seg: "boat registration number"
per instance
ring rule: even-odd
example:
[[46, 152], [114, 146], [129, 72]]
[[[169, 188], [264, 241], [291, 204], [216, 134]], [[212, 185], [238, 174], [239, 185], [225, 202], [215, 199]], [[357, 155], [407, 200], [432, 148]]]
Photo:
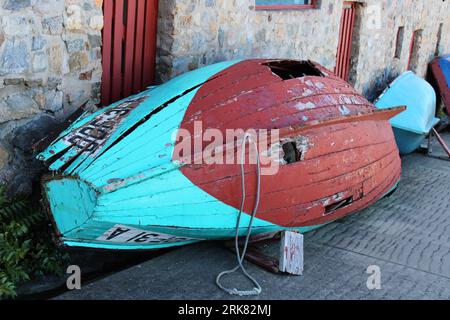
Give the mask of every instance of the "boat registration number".
[[118, 243], [124, 243], [147, 244], [160, 244], [198, 240], [200, 239], [196, 239], [178, 236], [155, 232], [143, 230], [127, 226], [121, 225], [116, 225], [107, 231], [101, 236], [96, 240], [103, 241], [108, 241]]

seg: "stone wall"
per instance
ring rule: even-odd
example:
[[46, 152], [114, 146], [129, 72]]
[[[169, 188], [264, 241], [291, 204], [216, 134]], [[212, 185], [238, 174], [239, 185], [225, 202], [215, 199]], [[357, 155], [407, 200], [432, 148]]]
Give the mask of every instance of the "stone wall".
[[44, 136], [50, 129], [86, 102], [90, 105], [98, 104], [101, 76], [101, 30], [103, 26], [102, 0], [0, 0], [0, 181], [7, 182], [15, 192], [31, 192], [31, 178], [37, 178], [41, 167], [32, 157], [31, 144]]
[[[274, 11], [255, 11], [255, 0], [228, 0], [224, 1], [204, 0], [163, 0], [160, 6], [158, 62], [160, 81], [164, 81], [176, 75], [198, 67], [219, 61], [240, 58], [264, 57], [279, 58], [312, 59], [332, 69], [335, 65], [343, 0], [320, 0], [318, 9]], [[407, 68], [412, 31], [422, 29], [422, 34], [416, 70], [421, 76], [425, 75], [428, 62], [435, 56], [439, 26], [443, 24], [442, 30], [450, 30], [450, 1], [410, 0], [368, 0], [359, 2], [356, 22], [352, 61], [351, 80], [355, 87], [370, 99], [374, 98], [387, 83]], [[394, 58], [397, 31], [399, 26], [405, 26], [405, 34], [402, 53], [400, 59]], [[450, 33], [442, 32], [438, 53], [450, 52]]]
[[177, 0], [160, 1], [158, 52], [159, 59], [157, 63], [159, 69], [160, 81], [164, 81], [176, 75], [198, 67], [220, 61], [238, 58], [266, 57], [307, 58], [313, 59], [330, 68], [334, 65], [338, 40], [338, 30], [340, 22], [340, 16], [335, 13], [341, 9], [341, 0], [322, 0], [321, 9], [305, 10], [265, 11], [254, 11], [255, 0], [228, 0], [224, 1], [202, 0], [181, 1]]
[[[357, 62], [353, 68], [355, 74], [353, 80], [357, 89], [372, 100], [385, 88], [388, 83], [407, 69], [409, 60], [412, 35], [415, 30], [422, 30], [422, 35], [416, 45], [418, 49], [417, 62], [412, 64], [413, 70], [419, 75], [425, 78], [429, 62], [437, 55], [441, 55], [450, 52], [450, 33], [442, 34], [438, 42], [439, 31], [441, 23], [444, 30], [450, 30], [450, 21], [449, 17], [450, 5], [449, 1], [405, 0], [380, 1], [374, 0], [369, 0], [365, 6], [360, 9], [362, 23], [359, 27], [359, 40], [354, 45], [360, 48], [356, 58]], [[404, 36], [400, 58], [395, 58], [395, 52], [398, 27], [404, 27]], [[374, 4], [381, 5], [381, 15], [380, 28], [370, 23]]]

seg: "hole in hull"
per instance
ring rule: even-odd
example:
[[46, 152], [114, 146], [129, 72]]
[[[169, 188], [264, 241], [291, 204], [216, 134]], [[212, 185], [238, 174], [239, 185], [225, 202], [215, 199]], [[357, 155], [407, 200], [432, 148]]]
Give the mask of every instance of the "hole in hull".
[[265, 63], [265, 65], [269, 67], [273, 73], [277, 75], [284, 80], [291, 80], [289, 79], [299, 78], [307, 76], [316, 76], [323, 77], [322, 72], [315, 67], [311, 62], [307, 61], [294, 61], [286, 60], [284, 61], [276, 61]]
[[299, 151], [295, 142], [287, 142], [289, 143], [285, 143], [282, 147], [284, 152], [284, 157], [283, 157], [287, 164], [291, 164], [294, 163], [301, 161], [301, 152]]
[[350, 197], [343, 200], [333, 204], [329, 205], [325, 207], [325, 215], [328, 215], [333, 213], [339, 209], [343, 208], [353, 203], [353, 197]]

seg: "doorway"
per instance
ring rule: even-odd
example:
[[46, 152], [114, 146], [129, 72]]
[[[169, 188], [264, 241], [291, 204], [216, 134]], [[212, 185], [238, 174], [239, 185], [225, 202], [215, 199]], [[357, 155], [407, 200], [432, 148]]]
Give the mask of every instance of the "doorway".
[[103, 74], [102, 83], [102, 106], [107, 105], [141, 91], [154, 83], [155, 71], [157, 27], [158, 5], [158, 0], [104, 0], [103, 5], [104, 19], [102, 59]]
[[351, 65], [350, 61], [352, 52], [352, 45], [355, 26], [356, 12], [356, 3], [349, 1], [345, 1], [343, 5], [343, 9], [340, 28], [338, 47], [336, 61], [335, 74], [339, 77], [348, 82], [349, 78]]

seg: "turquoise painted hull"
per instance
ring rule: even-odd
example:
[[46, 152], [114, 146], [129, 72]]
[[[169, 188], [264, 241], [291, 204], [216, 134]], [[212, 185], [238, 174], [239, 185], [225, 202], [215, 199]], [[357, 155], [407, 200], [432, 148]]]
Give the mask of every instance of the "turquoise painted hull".
[[[160, 249], [176, 246], [180, 246], [206, 240], [221, 240], [233, 238], [235, 234], [235, 219], [222, 219], [216, 216], [210, 217], [205, 215], [202, 228], [192, 228], [189, 219], [178, 218], [171, 216], [169, 222], [161, 224], [170, 225], [177, 225], [177, 227], [147, 226], [145, 217], [124, 217], [123, 215], [115, 217], [110, 216], [106, 219], [104, 215], [99, 219], [92, 219], [91, 215], [97, 203], [97, 196], [88, 185], [72, 178], [65, 178], [48, 181], [44, 183], [46, 187], [46, 200], [51, 212], [58, 212], [52, 216], [57, 229], [61, 234], [60, 242], [66, 246], [102, 249], [137, 250]], [[294, 230], [305, 233], [324, 226], [320, 225], [296, 228], [285, 228], [256, 218], [252, 230], [252, 235], [283, 230]], [[154, 243], [143, 242], [141, 246], [135, 242], [128, 243], [134, 236], [143, 233], [161, 235], [171, 235], [167, 242], [160, 238]], [[119, 237], [112, 240], [102, 236], [106, 230], [121, 230], [130, 229], [131, 235], [126, 239]], [[249, 215], [243, 214], [240, 229], [240, 237], [248, 233]], [[213, 203], [209, 203], [210, 211], [228, 210], [229, 214], [237, 214], [233, 208], [219, 208]], [[164, 189], [161, 185], [156, 184], [156, 188]], [[159, 209], [158, 214], [162, 215], [163, 210]], [[175, 196], [182, 196], [179, 192]], [[195, 199], [196, 195], [189, 195]]]
[[[141, 245], [121, 243], [114, 243], [103, 241], [96, 241], [88, 240], [82, 241], [79, 239], [71, 239], [67, 237], [62, 238], [61, 241], [62, 245], [69, 247], [79, 247], [92, 249], [109, 250], [140, 251], [138, 250], [155, 250], [187, 245], [203, 241], [204, 240], [228, 240], [231, 238], [235, 237], [235, 229], [231, 230], [226, 230], [220, 229], [216, 230], [194, 229], [180, 229], [157, 227], [143, 229], [148, 232], [154, 232], [166, 234], [170, 234], [181, 237], [186, 237], [203, 235], [203, 239], [184, 241], [179, 241], [174, 243], [158, 244], [154, 244], [150, 246], [146, 244]], [[321, 228], [331, 223], [313, 226], [293, 228], [284, 228], [274, 224], [263, 227], [257, 227], [252, 229], [252, 235], [281, 231], [296, 231], [304, 234]], [[241, 237], [245, 237], [249, 229], [245, 226], [241, 226], [239, 233]], [[390, 190], [383, 195], [383, 198], [396, 190], [400, 182], [400, 179]], [[108, 225], [102, 224], [99, 231], [111, 228], [114, 226], [110, 224]], [[141, 230], [142, 230], [142, 226], [132, 226]]]
[[432, 128], [438, 124], [440, 120], [435, 117], [436, 109], [436, 94], [432, 86], [409, 70], [393, 81], [380, 97], [375, 101], [375, 106], [382, 109], [403, 105], [407, 107], [407, 110], [392, 119], [391, 123], [394, 130], [395, 138], [401, 154], [408, 154], [417, 150], [424, 141]]

